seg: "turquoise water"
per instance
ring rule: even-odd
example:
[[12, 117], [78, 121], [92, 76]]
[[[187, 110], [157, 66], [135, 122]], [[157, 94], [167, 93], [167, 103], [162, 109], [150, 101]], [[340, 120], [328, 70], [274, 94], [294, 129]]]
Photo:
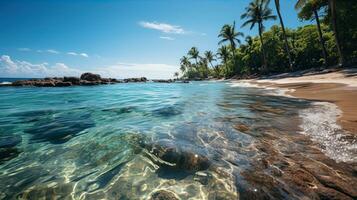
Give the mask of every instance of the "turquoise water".
[[[288, 140], [299, 131], [299, 110], [309, 107], [311, 102], [279, 96], [271, 96], [264, 90], [256, 88], [232, 87], [226, 82], [195, 82], [190, 84], [169, 84], [141, 83], [108, 85], [87, 87], [51, 88], [25, 88], [4, 87], [0, 88], [0, 146], [1, 153], [0, 168], [0, 199], [20, 198], [25, 199], [55, 198], [64, 199], [149, 199], [152, 194], [161, 190], [173, 192], [178, 199], [227, 199], [248, 198], [258, 192], [258, 197], [274, 196], [280, 198], [300, 192], [285, 184], [284, 189], [268, 191], [264, 184], [254, 183], [245, 174], [263, 164], [258, 164], [267, 154], [259, 145], [280, 137]], [[292, 147], [297, 151], [306, 150], [305, 143], [291, 142], [288, 146], [276, 147], [282, 151], [290, 151]], [[273, 172], [261, 170], [271, 177]]]

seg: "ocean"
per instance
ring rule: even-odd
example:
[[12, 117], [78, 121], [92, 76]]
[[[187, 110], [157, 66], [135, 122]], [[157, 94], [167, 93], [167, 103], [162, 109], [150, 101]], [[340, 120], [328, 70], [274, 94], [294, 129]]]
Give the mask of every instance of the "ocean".
[[[76, 199], [147, 199], [160, 195], [178, 199], [287, 199], [312, 198], [318, 192], [306, 189], [292, 177], [306, 169], [301, 167], [301, 162], [308, 162], [317, 169], [322, 166], [317, 164], [323, 162], [332, 169], [343, 169], [345, 174], [354, 173], [351, 169], [345, 167], [344, 162], [356, 162], [355, 154], [356, 148], [355, 143], [338, 137], [342, 130], [336, 123], [338, 109], [329, 104], [320, 103], [279, 95], [280, 91], [224, 82], [208, 82], [176, 83], [134, 83], [83, 87], [79, 86], [63, 88], [7, 87], [0, 87], [0, 199], [39, 199], [43, 198]], [[14, 79], [1, 79], [4, 83]]]

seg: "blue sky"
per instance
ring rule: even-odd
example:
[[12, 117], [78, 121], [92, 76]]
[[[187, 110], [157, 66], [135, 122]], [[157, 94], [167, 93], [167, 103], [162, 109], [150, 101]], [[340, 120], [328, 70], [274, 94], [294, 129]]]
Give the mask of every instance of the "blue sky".
[[[250, 1], [245, 0], [107, 0], [1, 0], [0, 4], [0, 77], [33, 77], [77, 75], [85, 71], [90, 71], [117, 78], [144, 76], [151, 78], [167, 78], [172, 77], [173, 72], [178, 71], [180, 57], [186, 53], [190, 47], [195, 46], [202, 52], [206, 50], [216, 50], [218, 40], [217, 36], [220, 29], [225, 23], [232, 23], [235, 19], [238, 30], [247, 35], [257, 35], [257, 29], [239, 28], [242, 23], [240, 16]], [[282, 12], [286, 26], [292, 28], [303, 25], [298, 19], [292, 0], [281, 0]], [[266, 23], [267, 27], [278, 23], [278, 20]], [[274, 3], [271, 2], [270, 7], [275, 11]]]

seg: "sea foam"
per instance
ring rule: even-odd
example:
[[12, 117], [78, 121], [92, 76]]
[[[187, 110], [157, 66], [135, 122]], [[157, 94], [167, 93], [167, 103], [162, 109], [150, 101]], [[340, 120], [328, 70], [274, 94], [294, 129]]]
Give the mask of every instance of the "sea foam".
[[[348, 134], [341, 126], [337, 124], [337, 120], [342, 114], [342, 112], [335, 104], [326, 102], [313, 102], [311, 107], [299, 111], [299, 114], [302, 120], [300, 127], [302, 130], [301, 134], [307, 135], [311, 137], [311, 140], [319, 144], [323, 153], [337, 162], [357, 162], [357, 142], [356, 137], [348, 141], [344, 138]], [[286, 96], [292, 98], [296, 97], [286, 94], [295, 90], [293, 89], [278, 88], [263, 86], [247, 82], [235, 82], [233, 83], [229, 83], [231, 87], [238, 87], [261, 88], [265, 90], [267, 95], [282, 96]]]
[[329, 157], [339, 162], [357, 162], [357, 156], [356, 158], [357, 148], [357, 142], [354, 138], [352, 141], [347, 141], [344, 137], [347, 133], [343, 130], [341, 126], [337, 124], [337, 119], [342, 113], [335, 104], [324, 102], [314, 102], [311, 107], [300, 111], [300, 115], [302, 119], [302, 124], [299, 126], [303, 129], [302, 134], [309, 135], [314, 142], [316, 142], [322, 146], [322, 151]]

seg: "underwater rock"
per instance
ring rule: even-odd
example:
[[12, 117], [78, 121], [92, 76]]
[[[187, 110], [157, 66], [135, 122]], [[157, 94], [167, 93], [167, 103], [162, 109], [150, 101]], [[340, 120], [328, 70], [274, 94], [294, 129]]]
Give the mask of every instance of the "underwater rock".
[[243, 124], [239, 124], [232, 126], [235, 127], [233, 128], [241, 132], [247, 132], [249, 129], [250, 128]]
[[102, 110], [102, 111], [109, 112], [113, 112], [117, 114], [131, 113], [132, 112], [137, 108], [133, 106], [127, 106], [129, 107], [113, 108], [107, 108]]
[[77, 135], [80, 132], [88, 128], [95, 126], [95, 122], [91, 119], [89, 114], [84, 114], [80, 115], [76, 114], [66, 114], [58, 116], [41, 120], [35, 123], [32, 127], [24, 131], [33, 135], [31, 139], [32, 140], [40, 142], [44, 141], [48, 141], [52, 143], [62, 143], [66, 142]]
[[168, 117], [169, 117], [181, 114], [183, 112], [176, 106], [167, 106], [169, 107], [164, 107], [157, 109], [153, 111], [153, 115], [157, 116]]
[[46, 117], [55, 113], [55, 111], [53, 110], [30, 110], [32, 111], [27, 111], [15, 113], [10, 115], [10, 116], [19, 117], [23, 122], [24, 123], [35, 122], [41, 120], [41, 118]]
[[167, 140], [161, 140], [153, 144], [149, 144], [144, 147], [163, 161], [157, 160], [156, 162], [162, 167], [174, 170], [182, 170], [192, 172], [204, 170], [208, 169], [211, 163], [205, 155], [198, 149], [191, 145], [185, 144], [175, 144], [171, 141]]
[[152, 193], [151, 200], [178, 200], [178, 199], [175, 195], [175, 194], [169, 191], [163, 190], [159, 190], [161, 191], [158, 191], [153, 194]]
[[9, 148], [14, 147], [18, 144], [21, 143], [22, 139], [20, 136], [15, 135], [11, 135], [9, 136], [0, 136], [0, 149], [3, 148]]
[[4, 163], [4, 162], [12, 159], [17, 157], [21, 152], [18, 148], [14, 147], [10, 147], [12, 148], [0, 148], [0, 164]]
[[21, 153], [21, 151], [15, 147], [17, 145], [22, 142], [22, 138], [20, 136], [14, 135], [10, 135], [8, 136], [1, 136], [0, 139], [0, 164], [1, 164], [6, 161], [10, 160], [18, 156], [19, 153]]

